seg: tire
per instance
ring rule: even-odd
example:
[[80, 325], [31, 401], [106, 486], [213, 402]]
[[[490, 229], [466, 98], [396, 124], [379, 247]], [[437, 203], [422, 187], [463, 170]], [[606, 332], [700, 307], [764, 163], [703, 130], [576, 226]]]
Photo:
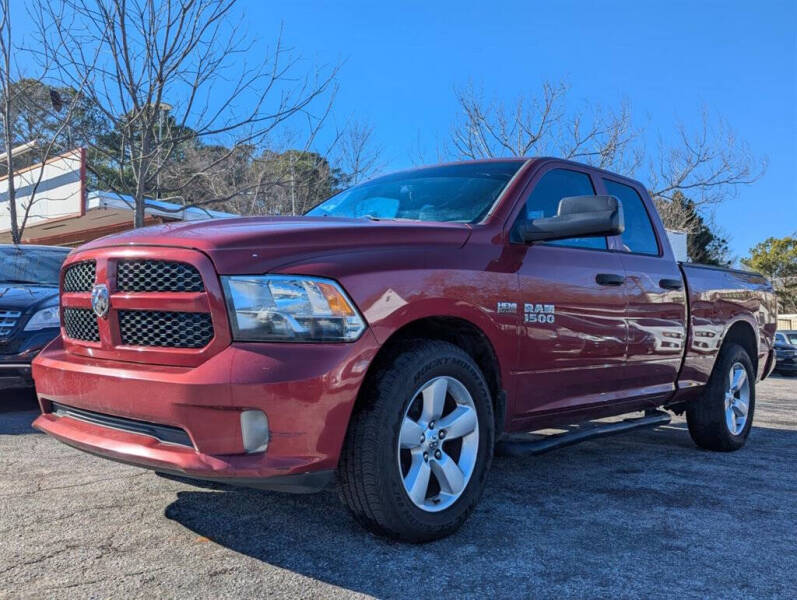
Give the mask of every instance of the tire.
[[443, 341], [418, 340], [410, 342], [397, 349], [367, 381], [361, 399], [351, 419], [338, 469], [339, 488], [343, 500], [357, 521], [373, 533], [398, 540], [417, 543], [443, 538], [455, 532], [467, 518], [481, 497], [492, 458], [494, 442], [494, 423], [491, 397], [483, 375], [471, 357], [457, 346]]
[[688, 428], [693, 441], [701, 448], [714, 451], [735, 451], [744, 446], [752, 426], [755, 406], [755, 373], [751, 359], [744, 348], [736, 344], [728, 344], [722, 348], [709, 381], [701, 398], [689, 404], [686, 413]]

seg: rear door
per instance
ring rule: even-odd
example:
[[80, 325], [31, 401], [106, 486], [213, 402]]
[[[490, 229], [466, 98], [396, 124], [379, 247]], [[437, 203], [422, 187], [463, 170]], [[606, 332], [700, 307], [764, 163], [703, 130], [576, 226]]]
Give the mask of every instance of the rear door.
[[623, 283], [623, 267], [619, 253], [611, 251], [606, 238], [582, 238], [524, 245], [515, 232], [519, 220], [553, 216], [562, 197], [596, 194], [596, 183], [590, 173], [568, 164], [560, 166], [553, 163], [534, 176], [524, 198], [522, 208], [514, 220], [510, 241], [522, 254], [519, 270], [519, 288], [518, 309], [521, 313], [518, 385], [515, 412], [521, 419], [593, 404], [603, 404], [624, 396], [623, 385], [627, 335], [625, 317], [626, 301]]
[[682, 274], [667, 242], [659, 238], [656, 232], [663, 232], [664, 228], [646, 194], [634, 182], [602, 176], [600, 183], [605, 193], [615, 196], [621, 200], [624, 212], [625, 230], [618, 239], [611, 240], [624, 268], [627, 303], [626, 316], [628, 328], [628, 345], [626, 369], [623, 386], [631, 396], [639, 398], [649, 397], [653, 400], [672, 394], [685, 350], [687, 307]]

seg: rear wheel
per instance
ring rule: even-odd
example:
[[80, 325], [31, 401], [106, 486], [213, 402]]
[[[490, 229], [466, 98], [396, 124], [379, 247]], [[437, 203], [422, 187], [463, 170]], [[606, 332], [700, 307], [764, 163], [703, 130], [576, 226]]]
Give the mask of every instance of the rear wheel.
[[690, 434], [694, 442], [702, 448], [718, 451], [731, 451], [739, 449], [744, 445], [752, 426], [755, 402], [755, 374], [751, 360], [744, 348], [736, 344], [729, 344], [722, 348], [713, 372], [702, 397], [688, 406], [687, 413], [687, 422]]
[[341, 495], [356, 519], [373, 532], [404, 541], [421, 542], [440, 538], [452, 533], [464, 522], [480, 498], [491, 461], [494, 431], [491, 399], [482, 373], [469, 355], [454, 345], [438, 341], [416, 341], [400, 349], [367, 384], [362, 404], [352, 417], [339, 468]]

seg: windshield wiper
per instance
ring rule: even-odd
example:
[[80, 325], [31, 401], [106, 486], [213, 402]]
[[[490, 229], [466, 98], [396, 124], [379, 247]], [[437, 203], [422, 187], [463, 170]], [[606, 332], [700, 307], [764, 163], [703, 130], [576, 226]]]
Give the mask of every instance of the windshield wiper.
[[420, 220], [414, 219], [399, 217], [379, 217], [371, 215], [364, 215], [358, 218], [364, 218], [373, 221], [384, 221], [407, 222], [416, 222]]
[[0, 280], [0, 284], [10, 283], [14, 284], [37, 285], [56, 285], [58, 284], [47, 282], [42, 282], [26, 280], [12, 279], [4, 279]]

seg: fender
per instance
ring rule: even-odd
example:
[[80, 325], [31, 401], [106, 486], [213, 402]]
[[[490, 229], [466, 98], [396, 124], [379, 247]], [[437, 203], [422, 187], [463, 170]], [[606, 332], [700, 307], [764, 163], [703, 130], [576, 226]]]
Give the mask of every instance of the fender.
[[433, 317], [459, 318], [469, 322], [484, 333], [497, 355], [502, 357], [501, 372], [506, 382], [517, 364], [519, 313], [497, 313], [497, 302], [516, 300], [518, 293], [517, 274], [511, 271], [488, 270], [486, 265], [500, 254], [501, 246], [492, 244], [473, 248], [456, 243], [422, 247], [394, 248], [374, 248], [370, 252], [336, 253], [320, 259], [297, 261], [271, 272], [289, 273], [332, 278], [339, 282], [361, 312], [380, 345], [385, 343], [395, 332], [413, 321]]
[[[744, 313], [735, 318], [726, 326], [722, 334], [719, 346], [721, 349], [725, 341], [728, 334], [733, 327], [738, 324], [743, 323], [747, 324], [752, 330], [754, 338], [754, 345], [756, 349], [756, 355], [750, 357], [753, 362], [756, 372], [756, 380], [763, 379], [761, 370], [766, 360], [768, 348], [762, 350], [761, 346], [762, 338], [758, 325], [752, 315]], [[715, 362], [718, 352], [715, 356]]]
[[720, 340], [718, 346], [717, 354], [724, 343], [728, 333], [733, 327], [739, 323], [746, 323], [752, 329], [755, 340], [756, 348], [760, 351], [760, 344], [761, 338], [758, 325], [752, 315], [748, 314], [740, 314], [727, 323], [725, 328], [720, 337]]

